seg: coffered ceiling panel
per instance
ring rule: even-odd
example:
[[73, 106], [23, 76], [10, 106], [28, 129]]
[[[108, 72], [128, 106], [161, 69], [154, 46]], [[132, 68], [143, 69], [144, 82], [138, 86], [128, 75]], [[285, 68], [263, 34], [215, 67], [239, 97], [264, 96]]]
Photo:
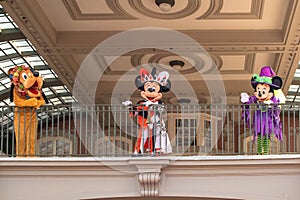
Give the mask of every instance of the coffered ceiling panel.
[[[37, 2], [53, 26], [57, 31], [108, 30], [125, 30], [147, 26], [152, 27], [160, 27], [184, 30], [195, 29], [207, 30], [208, 29], [281, 29], [286, 19], [287, 11], [289, 5], [289, 1], [275, 0], [245, 0], [241, 1], [225, 0], [183, 0], [177, 1], [171, 11], [166, 13], [161, 11], [154, 2], [154, 0], [85, 0], [87, 1], [79, 0], [28, 0]], [[59, 12], [51, 12], [54, 10], [59, 8]], [[272, 12], [267, 8], [272, 7]], [[120, 24], [118, 21], [124, 21]]]
[[[64, 0], [65, 5], [71, 7], [75, 10], [72, 11], [75, 12], [83, 14], [90, 14], [105, 13], [112, 14], [113, 12], [113, 11], [108, 4], [106, 4], [105, 0], [74, 0], [70, 1]], [[75, 9], [76, 7], [77, 9], [77, 10]]]
[[120, 20], [135, 19], [135, 18], [131, 16], [128, 12], [123, 9], [119, 2], [119, 1], [111, 1], [99, 0], [101, 1], [89, 0], [85, 1], [79, 0], [63, 0], [64, 5], [72, 19], [76, 21], [77, 20]]

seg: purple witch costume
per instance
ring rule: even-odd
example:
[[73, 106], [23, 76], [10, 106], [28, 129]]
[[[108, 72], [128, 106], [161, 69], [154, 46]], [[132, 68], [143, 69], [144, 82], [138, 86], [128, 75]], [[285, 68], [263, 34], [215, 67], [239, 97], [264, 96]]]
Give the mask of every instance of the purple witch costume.
[[[254, 132], [254, 139], [256, 139], [259, 134], [264, 137], [266, 135], [269, 139], [272, 132], [278, 140], [282, 140], [282, 127], [280, 119], [280, 107], [278, 106], [279, 102], [279, 99], [274, 96], [268, 102], [272, 104], [266, 104], [263, 102], [259, 102], [256, 96], [250, 96], [249, 101], [245, 103], [242, 115], [248, 125], [252, 127]], [[251, 108], [252, 112], [250, 110], [250, 105], [247, 104], [256, 104], [256, 106]], [[251, 113], [253, 113], [252, 121], [250, 123]]]
[[270, 149], [270, 138], [273, 133], [278, 140], [282, 140], [282, 126], [280, 120], [280, 108], [279, 103], [283, 102], [281, 97], [276, 97], [276, 94], [280, 94], [279, 92], [282, 85], [282, 79], [276, 75], [270, 66], [264, 66], [261, 70], [260, 74], [255, 74], [252, 76], [251, 83], [252, 86], [255, 90], [254, 95], [250, 97], [245, 93], [241, 93], [241, 102], [245, 104], [241, 107], [243, 107], [242, 116], [248, 126], [252, 128], [254, 133], [254, 140], [257, 140], [257, 150], [258, 154], [268, 154]]

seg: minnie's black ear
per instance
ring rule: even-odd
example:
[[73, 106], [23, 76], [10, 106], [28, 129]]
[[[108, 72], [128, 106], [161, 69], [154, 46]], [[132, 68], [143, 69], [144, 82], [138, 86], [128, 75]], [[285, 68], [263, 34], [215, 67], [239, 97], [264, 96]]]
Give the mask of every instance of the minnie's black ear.
[[168, 80], [166, 85], [164, 86], [160, 86], [160, 92], [164, 93], [170, 91], [171, 87], [171, 82]]
[[257, 84], [252, 76], [251, 80], [251, 84], [255, 91], [256, 91], [256, 88]]
[[11, 84], [10, 93], [10, 101], [13, 102], [14, 100], [14, 84]]
[[278, 76], [274, 76], [272, 79], [272, 83], [274, 86], [275, 84], [274, 89], [280, 89], [281, 88], [283, 83], [282, 79]]
[[135, 84], [138, 89], [143, 90], [144, 90], [144, 85], [141, 81], [141, 80], [140, 76], [137, 76], [135, 80]]

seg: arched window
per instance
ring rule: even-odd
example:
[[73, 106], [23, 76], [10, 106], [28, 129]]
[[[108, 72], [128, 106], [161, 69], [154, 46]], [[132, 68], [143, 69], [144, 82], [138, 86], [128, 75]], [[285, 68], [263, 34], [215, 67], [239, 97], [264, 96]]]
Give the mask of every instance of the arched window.
[[107, 137], [102, 137], [95, 141], [94, 146], [94, 150], [93, 154], [96, 156], [127, 156], [133, 152], [133, 146], [132, 142], [134, 142], [130, 139], [122, 136], [105, 136]]
[[39, 156], [69, 156], [75, 153], [76, 151], [76, 146], [77, 142], [75, 140], [74, 135], [70, 134], [61, 135], [57, 134], [50, 135], [44, 134], [37, 140], [36, 153]]

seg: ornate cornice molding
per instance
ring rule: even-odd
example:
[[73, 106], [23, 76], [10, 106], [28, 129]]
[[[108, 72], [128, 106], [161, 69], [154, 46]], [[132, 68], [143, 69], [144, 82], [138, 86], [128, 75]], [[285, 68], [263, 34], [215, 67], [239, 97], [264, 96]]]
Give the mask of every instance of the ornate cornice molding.
[[290, 84], [292, 83], [295, 71], [298, 68], [300, 56], [299, 48], [300, 50], [300, 29], [299, 12], [297, 12], [300, 8], [300, 2], [297, 0], [290, 0], [289, 6], [287, 12], [288, 13], [285, 19], [285, 24], [284, 22], [283, 28], [285, 34], [283, 39], [286, 47], [284, 52], [280, 55], [276, 61], [278, 65], [275, 72], [279, 76], [283, 79], [283, 85], [282, 89], [287, 95]]
[[[236, 54], [253, 53], [284, 53], [286, 49], [284, 44], [273, 44], [269, 43], [265, 44], [251, 44], [239, 43], [228, 45], [221, 44], [201, 44], [208, 53], [221, 54], [228, 53], [228, 54], [232, 53]], [[63, 55], [82, 54], [86, 54], [92, 50], [92, 47], [89, 47], [77, 45], [76, 46], [64, 47], [57, 47], [55, 48], [57, 52]], [[155, 49], [154, 52], [153, 49], [140, 49], [137, 51], [131, 51], [125, 54], [127, 55], [140, 55], [151, 54], [156, 53], [166, 55], [170, 53], [172, 46], [168, 49]], [[183, 53], [195, 53], [199, 52], [199, 49], [194, 49], [189, 46], [184, 46], [180, 47], [176, 46], [176, 52]], [[113, 48], [105, 50], [109, 51], [114, 56], [114, 51], [118, 53], [118, 48]], [[299, 44], [292, 46], [293, 50], [299, 49]]]

